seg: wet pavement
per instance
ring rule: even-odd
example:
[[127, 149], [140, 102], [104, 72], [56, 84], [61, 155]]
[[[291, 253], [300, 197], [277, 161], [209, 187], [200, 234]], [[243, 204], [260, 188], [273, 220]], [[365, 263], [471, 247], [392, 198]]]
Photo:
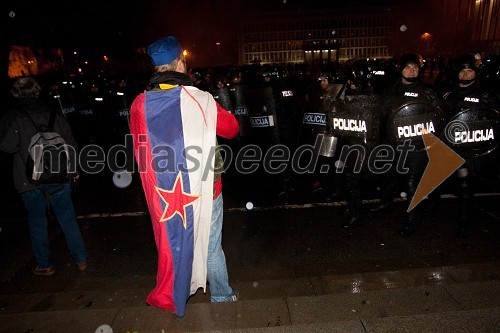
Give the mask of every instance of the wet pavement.
[[[476, 198], [472, 230], [467, 238], [458, 239], [455, 235], [457, 199], [445, 191], [433, 211], [420, 217], [418, 231], [411, 237], [402, 239], [397, 232], [409, 202], [400, 198], [391, 211], [372, 213], [368, 208], [378, 203], [378, 188], [368, 183], [364, 196], [365, 223], [360, 227], [349, 231], [341, 229], [346, 206], [342, 199], [328, 201], [308, 189], [309, 178], [298, 179], [295, 192], [285, 199], [278, 196], [280, 190], [278, 178], [227, 174], [224, 179], [225, 217], [223, 239], [231, 284], [240, 291], [240, 302], [211, 305], [209, 296], [200, 290], [189, 300], [185, 318], [177, 318], [171, 313], [146, 306], [145, 297], [154, 284], [156, 269], [156, 253], [152, 231], [140, 184], [136, 176], [129, 187], [120, 190], [111, 183], [111, 173], [84, 177], [73, 195], [78, 218], [89, 252], [89, 268], [80, 273], [69, 255], [57, 223], [50, 217], [49, 231], [57, 272], [52, 277], [35, 277], [30, 270], [34, 264], [24, 211], [14, 191], [2, 203], [1, 233], [0, 332], [94, 332], [102, 324], [110, 325], [114, 332], [185, 332], [189, 331], [288, 332], [497, 332], [500, 324], [500, 229], [499, 196], [490, 187]], [[254, 202], [254, 209], [246, 210], [245, 203]]]

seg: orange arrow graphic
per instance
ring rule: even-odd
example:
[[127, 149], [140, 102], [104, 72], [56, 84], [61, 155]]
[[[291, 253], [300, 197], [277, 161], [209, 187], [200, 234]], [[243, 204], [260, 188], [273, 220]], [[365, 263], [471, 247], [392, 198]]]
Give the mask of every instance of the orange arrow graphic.
[[434, 135], [424, 130], [423, 131], [423, 138], [429, 160], [428, 164], [421, 179], [407, 211], [408, 212], [414, 208], [429, 194], [458, 169], [465, 161], [465, 160]]

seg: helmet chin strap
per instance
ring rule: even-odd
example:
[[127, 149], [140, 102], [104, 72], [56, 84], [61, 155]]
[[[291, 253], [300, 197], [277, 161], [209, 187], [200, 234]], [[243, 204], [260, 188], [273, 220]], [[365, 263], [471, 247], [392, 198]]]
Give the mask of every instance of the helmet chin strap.
[[467, 85], [473, 83], [476, 79], [475, 77], [474, 79], [466, 80], [459, 80], [460, 84]]
[[412, 83], [417, 82], [418, 78], [419, 77], [407, 77], [409, 78], [403, 77], [407, 82], [411, 82]]

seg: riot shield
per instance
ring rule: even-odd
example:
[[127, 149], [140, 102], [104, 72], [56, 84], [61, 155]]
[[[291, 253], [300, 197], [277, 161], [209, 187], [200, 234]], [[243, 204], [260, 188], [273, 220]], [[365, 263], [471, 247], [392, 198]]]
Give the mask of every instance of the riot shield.
[[386, 126], [390, 143], [394, 146], [400, 145], [409, 140], [414, 147], [415, 145], [415, 151], [420, 151], [425, 150], [425, 144], [423, 140], [423, 130], [438, 136], [440, 136], [444, 126], [444, 113], [441, 107], [429, 103], [415, 102], [409, 102], [392, 109], [389, 113]]
[[277, 121], [274, 96], [273, 95], [273, 91], [271, 87], [261, 87], [248, 89], [245, 93], [245, 101], [247, 102], [250, 128], [250, 135], [252, 142], [262, 147], [267, 147], [280, 142], [278, 129], [277, 128]]
[[239, 137], [246, 137], [249, 132], [249, 127], [248, 110], [247, 106], [245, 102], [245, 96], [244, 91], [247, 89], [241, 85], [232, 85], [229, 90], [229, 94], [232, 101], [232, 105], [234, 106], [234, 114], [238, 121], [240, 129], [239, 133]]
[[300, 115], [303, 103], [300, 99], [300, 97], [292, 83], [283, 79], [281, 80], [277, 80], [272, 86], [274, 98], [275, 100], [276, 114], [278, 125], [279, 136], [281, 142], [291, 148], [295, 145], [295, 141], [297, 129], [297, 119]]
[[364, 145], [366, 147], [373, 147], [378, 143], [379, 113], [378, 105], [379, 105], [379, 95], [346, 95], [345, 98], [337, 103], [336, 111], [332, 118], [332, 130], [334, 135], [342, 139], [346, 142]]
[[322, 97], [322, 92], [320, 87], [314, 82], [312, 89], [308, 89], [305, 100], [302, 106], [301, 115], [297, 118], [298, 124], [297, 139], [297, 146], [304, 145], [309, 145], [314, 146], [318, 135], [321, 134], [326, 134], [326, 114], [321, 111]]
[[500, 112], [491, 108], [468, 108], [457, 113], [449, 120], [443, 133], [445, 141], [451, 147], [461, 156], [465, 158], [474, 158], [484, 156], [490, 154], [498, 147], [499, 141], [498, 136], [500, 128]]
[[[338, 147], [339, 153], [340, 164], [345, 166], [347, 172], [353, 172], [359, 167], [366, 165], [366, 157], [379, 141], [379, 116], [380, 112], [379, 108], [380, 96], [377, 94], [363, 94], [359, 95], [345, 95], [335, 101], [335, 108], [330, 121], [333, 134], [338, 137], [339, 143]], [[356, 146], [364, 147], [357, 153], [344, 155], [351, 149], [357, 149]]]
[[224, 87], [220, 89], [214, 89], [213, 94], [214, 99], [220, 104], [223, 108], [232, 113], [234, 113], [234, 109], [232, 104], [231, 99], [228, 88]]
[[[301, 120], [301, 124], [298, 135], [298, 145], [307, 145], [316, 146], [316, 141], [321, 135], [325, 140], [326, 130], [326, 124], [327, 118], [326, 114], [314, 112], [305, 112]], [[322, 146], [316, 148], [320, 149], [319, 154], [328, 158], [331, 153], [327, 153], [329, 150], [327, 146], [323, 147]], [[326, 141], [321, 141], [321, 145], [326, 144]]]

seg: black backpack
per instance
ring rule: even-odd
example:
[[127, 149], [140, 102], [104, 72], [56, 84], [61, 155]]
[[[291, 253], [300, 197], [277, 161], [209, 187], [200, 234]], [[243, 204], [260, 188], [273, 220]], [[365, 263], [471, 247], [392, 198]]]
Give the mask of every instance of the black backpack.
[[25, 113], [31, 121], [37, 132], [32, 137], [28, 148], [29, 154], [26, 163], [26, 175], [31, 184], [52, 184], [65, 183], [69, 181], [69, 177], [70, 163], [68, 146], [65, 141], [59, 133], [53, 131], [56, 114], [53, 109], [50, 115], [48, 124], [39, 126], [32, 119], [26, 111]]

